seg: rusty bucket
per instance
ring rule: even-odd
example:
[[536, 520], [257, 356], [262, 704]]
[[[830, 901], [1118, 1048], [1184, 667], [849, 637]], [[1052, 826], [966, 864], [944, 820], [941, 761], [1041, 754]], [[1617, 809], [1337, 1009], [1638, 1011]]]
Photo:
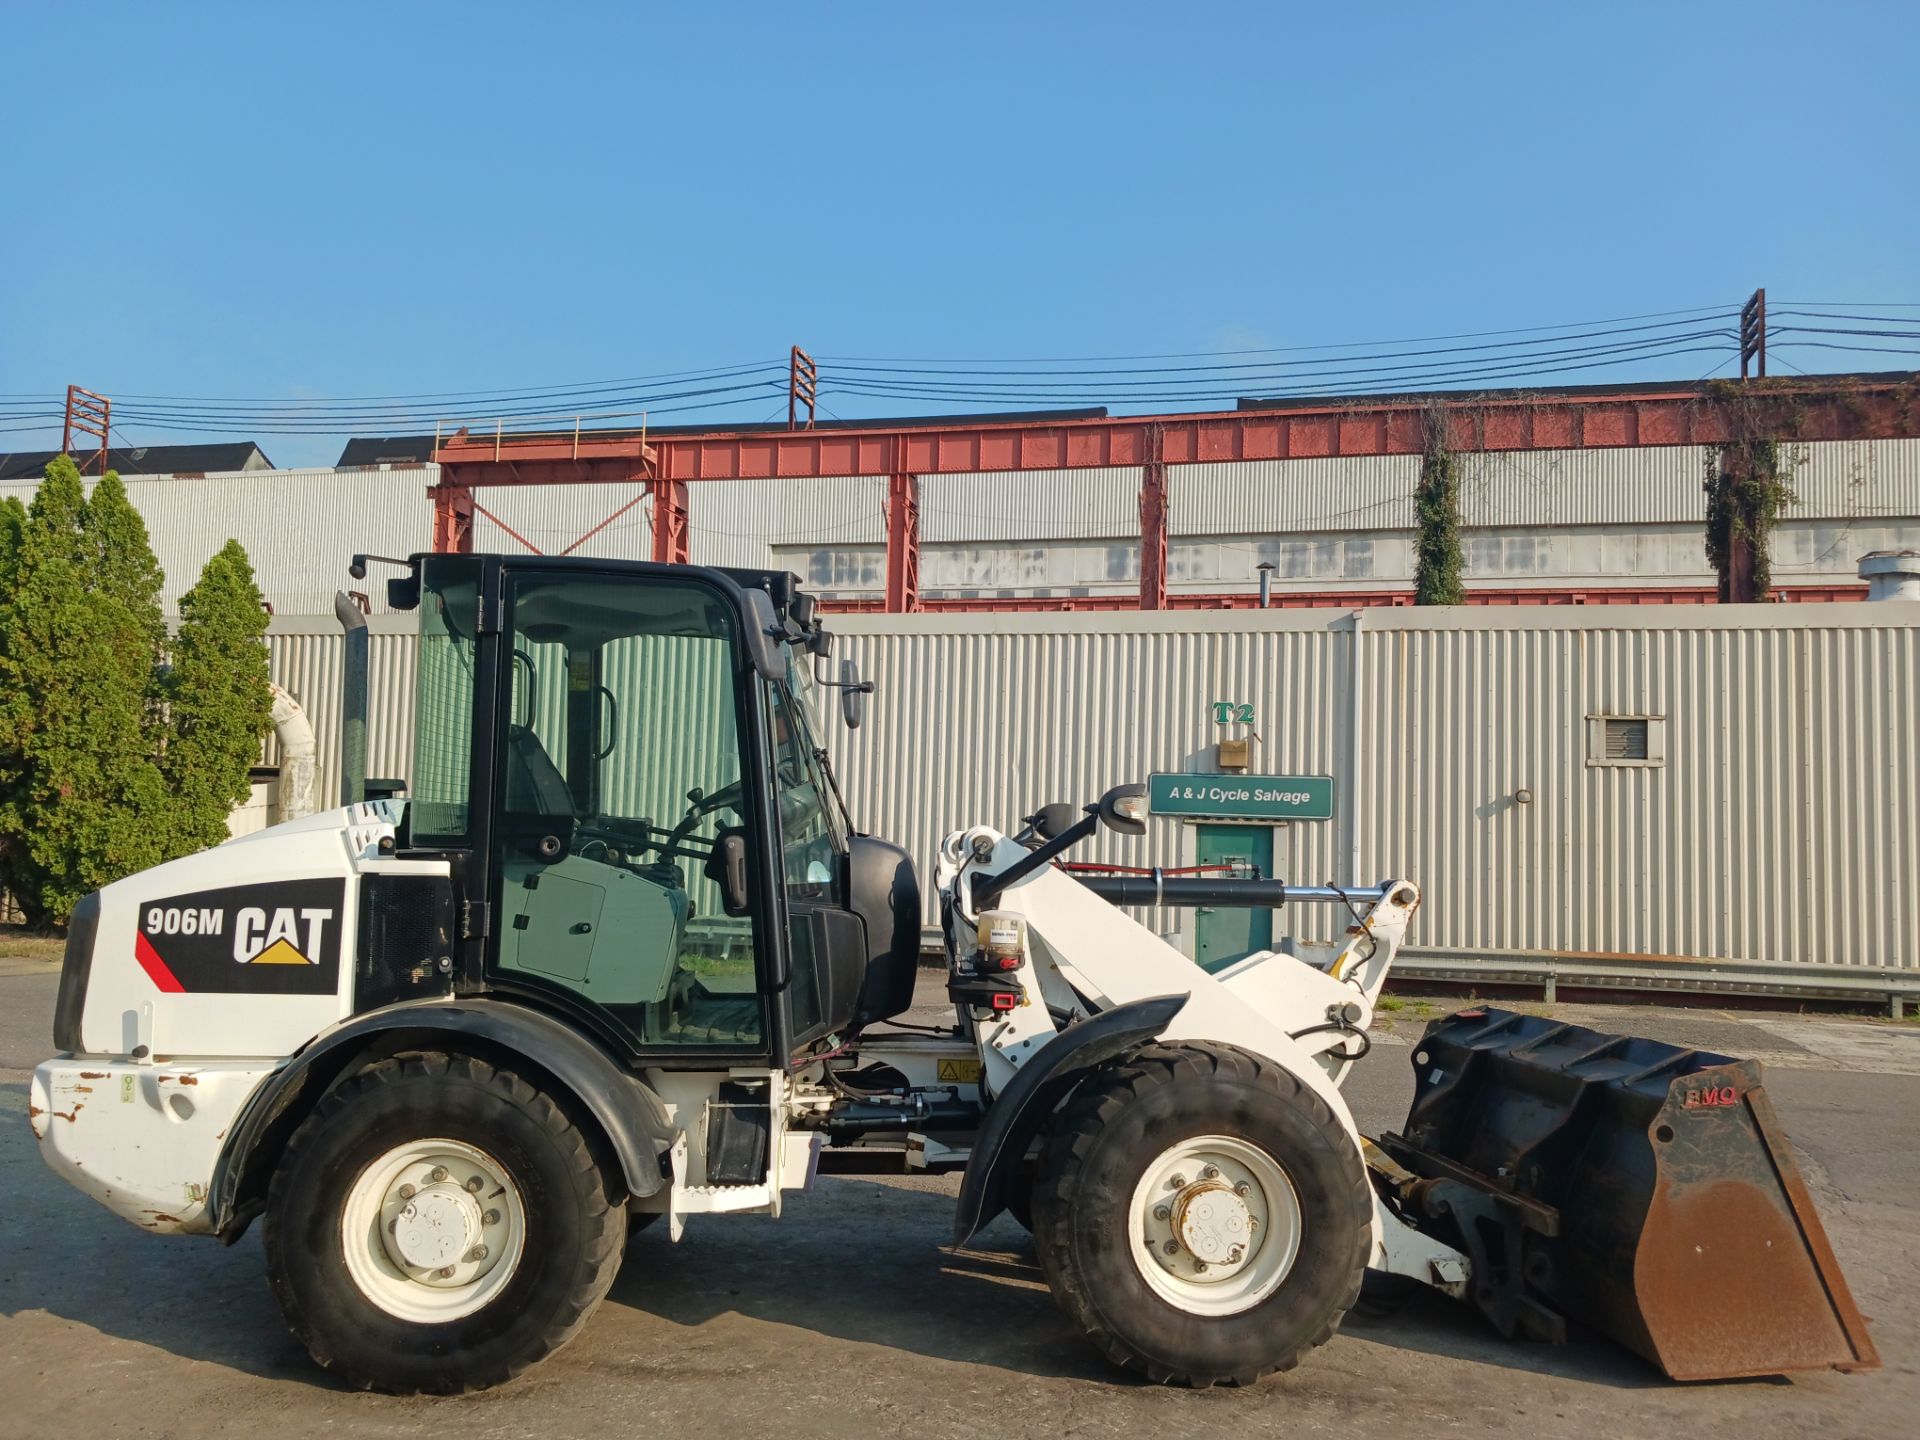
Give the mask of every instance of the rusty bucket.
[[1503, 1333], [1560, 1341], [1570, 1321], [1606, 1334], [1679, 1380], [1714, 1379], [1829, 1367], [1846, 1370], [1876, 1367], [1878, 1360], [1762, 1084], [1760, 1064], [1494, 1009], [1468, 1010], [1434, 1024], [1415, 1048], [1416, 1094], [1403, 1132], [1379, 1143], [1406, 1173], [1396, 1201], [1414, 1224], [1466, 1252], [1473, 1260], [1472, 1300]]

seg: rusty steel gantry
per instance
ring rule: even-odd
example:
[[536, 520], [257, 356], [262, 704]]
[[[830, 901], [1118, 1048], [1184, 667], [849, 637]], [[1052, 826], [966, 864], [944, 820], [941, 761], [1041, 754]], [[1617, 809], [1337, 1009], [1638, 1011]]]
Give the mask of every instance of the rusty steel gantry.
[[1706, 383], [1626, 386], [1592, 391], [1454, 393], [1272, 404], [1230, 412], [1074, 419], [1044, 418], [800, 426], [779, 430], [652, 433], [575, 432], [442, 436], [432, 452], [441, 474], [433, 490], [435, 551], [470, 551], [475, 513], [494, 518], [473, 497], [483, 487], [605, 482], [645, 487], [619, 514], [649, 495], [653, 502], [653, 559], [684, 562], [689, 555], [688, 486], [729, 479], [793, 480], [829, 476], [875, 476], [887, 482], [886, 611], [919, 610], [919, 480], [925, 475], [1124, 466], [1141, 469], [1140, 609], [1169, 609], [1167, 468], [1190, 464], [1422, 453], [1431, 423], [1441, 423], [1448, 449], [1468, 452], [1714, 444], [1753, 437], [1757, 427], [1786, 441], [1920, 438], [1913, 376], [1775, 378], [1742, 386], [1738, 417], [1724, 388]]

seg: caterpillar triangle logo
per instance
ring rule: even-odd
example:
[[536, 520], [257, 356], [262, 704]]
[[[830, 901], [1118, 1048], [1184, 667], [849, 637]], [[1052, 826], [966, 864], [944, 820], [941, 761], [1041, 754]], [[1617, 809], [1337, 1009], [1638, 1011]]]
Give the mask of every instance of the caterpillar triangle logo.
[[285, 940], [281, 939], [275, 941], [246, 963], [257, 965], [305, 965], [314, 963]]

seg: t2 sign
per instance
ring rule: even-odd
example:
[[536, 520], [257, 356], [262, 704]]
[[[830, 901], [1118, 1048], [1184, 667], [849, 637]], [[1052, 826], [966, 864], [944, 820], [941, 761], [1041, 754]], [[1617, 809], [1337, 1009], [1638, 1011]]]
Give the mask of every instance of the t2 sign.
[[1235, 724], [1250, 725], [1254, 724], [1254, 707], [1249, 703], [1222, 701], [1215, 701], [1212, 706], [1215, 723], [1221, 725]]

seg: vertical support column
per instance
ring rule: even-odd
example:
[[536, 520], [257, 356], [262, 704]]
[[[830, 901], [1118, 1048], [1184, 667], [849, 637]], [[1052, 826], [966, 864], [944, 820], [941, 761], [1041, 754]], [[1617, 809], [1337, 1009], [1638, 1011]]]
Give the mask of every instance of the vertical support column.
[[1147, 426], [1145, 458], [1140, 496], [1141, 538], [1140, 567], [1140, 609], [1145, 610], [1163, 610], [1168, 604], [1167, 565], [1168, 558], [1166, 468], [1163, 458], [1163, 433], [1158, 423]]
[[910, 613], [919, 610], [919, 588], [918, 565], [919, 556], [918, 487], [917, 476], [910, 473], [892, 473], [888, 481], [885, 610], [889, 613]]
[[[1728, 536], [1725, 566], [1718, 578], [1717, 597], [1719, 603], [1756, 603], [1766, 598], [1757, 592], [1755, 581], [1755, 552], [1752, 537], [1736, 525]], [[1722, 486], [1739, 490], [1751, 476], [1753, 461], [1746, 443], [1733, 443], [1722, 447], [1718, 459]]]
[[653, 497], [653, 560], [661, 563], [684, 564], [690, 561], [690, 528], [687, 481], [656, 477], [650, 484]]
[[474, 507], [472, 491], [468, 487], [443, 480], [429, 490], [434, 508], [432, 547], [434, 553], [471, 553], [473, 545]]

